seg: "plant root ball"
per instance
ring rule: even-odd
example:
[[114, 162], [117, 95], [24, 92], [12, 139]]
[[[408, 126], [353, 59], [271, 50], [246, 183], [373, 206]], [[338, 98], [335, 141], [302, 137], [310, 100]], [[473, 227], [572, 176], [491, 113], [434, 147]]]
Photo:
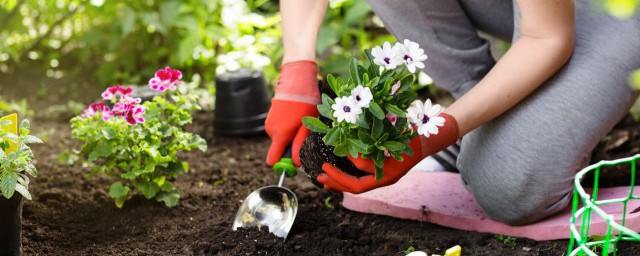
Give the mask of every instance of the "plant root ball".
[[315, 185], [321, 188], [324, 185], [317, 181], [317, 176], [323, 172], [322, 167], [323, 163], [328, 163], [332, 164], [344, 172], [357, 177], [360, 177], [371, 174], [358, 169], [347, 157], [339, 157], [333, 154], [333, 149], [334, 147], [326, 145], [322, 140], [324, 134], [312, 132], [306, 139], [301, 148], [300, 153], [300, 160], [304, 171]]

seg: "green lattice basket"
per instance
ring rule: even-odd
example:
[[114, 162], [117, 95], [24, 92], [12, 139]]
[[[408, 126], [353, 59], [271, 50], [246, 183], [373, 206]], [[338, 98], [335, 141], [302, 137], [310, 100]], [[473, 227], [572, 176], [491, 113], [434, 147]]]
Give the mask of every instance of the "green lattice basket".
[[[637, 162], [640, 158], [640, 154], [632, 157], [620, 159], [613, 161], [602, 161], [596, 164], [590, 166], [578, 172], [574, 180], [573, 208], [570, 223], [571, 239], [568, 248], [568, 255], [599, 255], [617, 255], [617, 246], [620, 241], [640, 242], [640, 235], [635, 231], [625, 226], [627, 215], [627, 205], [630, 200], [640, 200], [640, 195], [634, 195], [635, 182], [636, 178], [636, 166]], [[608, 166], [622, 165], [623, 164], [629, 164], [631, 171], [630, 173], [631, 179], [629, 192], [625, 198], [619, 198], [603, 200], [597, 200], [598, 194], [598, 185], [600, 173], [602, 168]], [[603, 219], [607, 225], [606, 234], [600, 237], [590, 236], [590, 226], [592, 217], [598, 217]], [[621, 219], [616, 222], [614, 217], [600, 207], [610, 204], [622, 204], [623, 210]], [[589, 194], [581, 187], [581, 180], [586, 174], [592, 172], [594, 176], [593, 191]], [[640, 227], [632, 227], [636, 230]]]

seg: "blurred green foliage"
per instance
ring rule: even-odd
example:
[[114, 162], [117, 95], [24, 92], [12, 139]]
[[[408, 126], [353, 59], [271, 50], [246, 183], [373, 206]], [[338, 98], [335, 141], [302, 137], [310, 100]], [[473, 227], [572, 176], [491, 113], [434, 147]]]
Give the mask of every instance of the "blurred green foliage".
[[[119, 1], [95, 0], [0, 0], [0, 59], [0, 71], [24, 68], [58, 77], [62, 74], [98, 80], [105, 86], [118, 82], [135, 83], [146, 83], [139, 74], [147, 74], [167, 65], [182, 69], [187, 76], [197, 73], [201, 75], [203, 82], [212, 81], [216, 73], [243, 67], [262, 68], [270, 81], [275, 82], [283, 51], [280, 40], [278, 1], [258, 0], [123, 0]], [[318, 47], [321, 69], [325, 73], [345, 74], [348, 60], [363, 49], [391, 39], [364, 0], [332, 0], [325, 23], [321, 29]]]
[[[28, 66], [38, 62], [44, 70], [61, 70], [74, 73], [88, 73], [104, 83], [119, 81], [138, 83], [145, 82], [140, 75], [154, 72], [157, 68], [169, 65], [178, 67], [190, 74], [199, 73], [207, 80], [211, 80], [218, 65], [216, 56], [227, 51], [233, 51], [234, 40], [243, 35], [250, 35], [256, 38], [265, 37], [279, 38], [277, 5], [268, 0], [213, 0], [209, 1], [191, 0], [124, 0], [120, 1], [88, 0], [0, 0], [0, 49], [0, 64], [5, 64], [5, 68], [17, 67], [26, 62]], [[266, 47], [256, 46], [258, 54], [277, 55], [278, 48], [270, 46]]]

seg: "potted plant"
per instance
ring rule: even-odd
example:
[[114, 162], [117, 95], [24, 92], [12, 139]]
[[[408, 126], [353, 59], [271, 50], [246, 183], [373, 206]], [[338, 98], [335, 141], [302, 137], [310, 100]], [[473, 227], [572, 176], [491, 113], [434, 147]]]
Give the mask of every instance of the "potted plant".
[[[417, 94], [409, 88], [414, 81], [417, 68], [424, 68], [423, 62], [427, 57], [417, 43], [405, 39], [404, 43], [397, 43], [393, 46], [388, 42], [369, 50], [364, 51], [367, 61], [363, 66], [354, 58], [349, 63], [350, 77], [346, 79], [327, 75], [328, 88], [322, 89], [322, 103], [318, 105], [320, 117], [303, 117], [303, 124], [312, 131], [303, 144], [300, 153], [300, 159], [305, 171], [316, 185], [320, 186], [316, 179], [322, 171], [322, 163], [330, 163], [346, 173], [359, 177], [370, 174], [356, 168], [346, 156], [361, 157], [373, 160], [375, 167], [375, 176], [378, 181], [383, 177], [384, 159], [391, 157], [403, 162], [403, 154], [414, 155], [409, 142], [419, 134], [429, 135], [428, 127], [413, 118], [414, 108], [419, 108], [422, 103], [417, 98]], [[431, 104], [429, 100], [425, 104]]]
[[36, 177], [37, 173], [36, 167], [33, 163], [33, 153], [27, 144], [38, 143], [43, 143], [40, 139], [30, 134], [30, 124], [28, 120], [24, 120], [20, 123], [19, 130], [17, 123], [17, 115], [15, 114], [0, 119], [0, 233], [0, 255], [21, 255], [21, 227], [23, 198], [28, 200], [32, 199], [31, 195], [28, 190], [29, 180], [29, 176]]
[[206, 152], [207, 148], [206, 141], [199, 136], [185, 131], [184, 126], [192, 122], [192, 113], [200, 109], [195, 95], [190, 93], [181, 80], [182, 72], [167, 67], [156, 72], [155, 77], [149, 81], [149, 87], [162, 94], [142, 104], [141, 99], [132, 97], [132, 89], [118, 86], [108, 88], [102, 95], [103, 100], [92, 104], [82, 115], [71, 119], [72, 134], [74, 138], [85, 142], [80, 151], [80, 156], [93, 166], [87, 177], [100, 173], [116, 179], [109, 189], [109, 194], [115, 201], [117, 207], [122, 207], [125, 201], [137, 191], [148, 199], [154, 199], [170, 207], [177, 206], [180, 196], [178, 189], [171, 182], [180, 174], [188, 172], [189, 164], [178, 159], [178, 152], [196, 149]]

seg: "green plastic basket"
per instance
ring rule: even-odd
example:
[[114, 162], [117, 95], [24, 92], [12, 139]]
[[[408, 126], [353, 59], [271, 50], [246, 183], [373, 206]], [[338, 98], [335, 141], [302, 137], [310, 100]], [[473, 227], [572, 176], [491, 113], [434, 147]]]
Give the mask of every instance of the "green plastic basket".
[[[620, 241], [640, 242], [640, 235], [636, 232], [624, 226], [627, 215], [627, 203], [631, 200], [640, 200], [640, 195], [633, 196], [636, 176], [636, 165], [640, 154], [634, 156], [613, 161], [602, 161], [596, 164], [589, 166], [577, 173], [574, 182], [574, 186], [572, 214], [570, 220], [571, 224], [570, 227], [571, 237], [568, 249], [568, 255], [593, 255], [597, 256], [598, 251], [603, 255], [617, 255], [617, 246]], [[606, 200], [597, 200], [599, 176], [602, 167], [619, 165], [622, 164], [629, 164], [631, 169], [631, 179], [629, 192], [626, 197]], [[601, 218], [607, 223], [607, 230], [605, 235], [601, 237], [590, 237], [590, 226], [592, 216]], [[613, 216], [604, 211], [600, 207], [607, 204], [623, 204], [623, 212], [621, 221], [618, 223], [614, 220]], [[593, 171], [594, 177], [593, 191], [590, 195], [582, 188], [581, 181], [585, 174]]]

